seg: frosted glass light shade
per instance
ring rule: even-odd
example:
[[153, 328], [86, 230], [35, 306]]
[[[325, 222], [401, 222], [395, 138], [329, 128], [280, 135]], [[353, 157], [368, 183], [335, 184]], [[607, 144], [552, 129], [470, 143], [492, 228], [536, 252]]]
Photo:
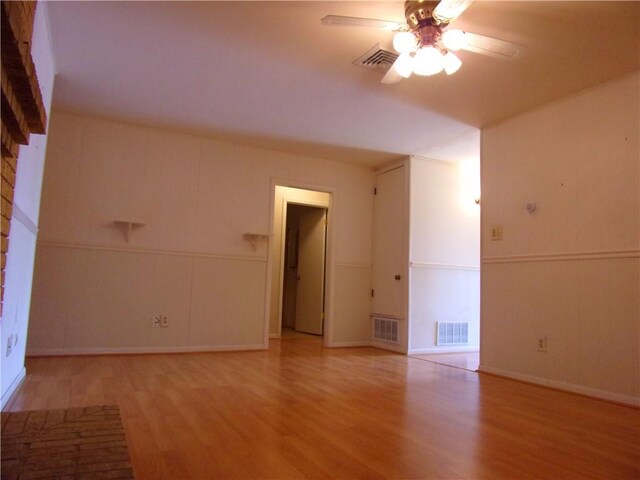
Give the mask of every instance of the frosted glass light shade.
[[462, 48], [467, 44], [466, 39], [465, 32], [458, 30], [446, 30], [442, 35], [442, 41], [445, 47], [449, 50], [456, 51]]
[[393, 46], [396, 51], [401, 54], [407, 54], [414, 50], [416, 46], [417, 41], [415, 36], [410, 32], [399, 32], [394, 35], [393, 42]]
[[456, 55], [451, 52], [447, 52], [443, 59], [444, 69], [447, 74], [450, 75], [454, 73], [461, 67], [462, 63], [460, 59]]
[[428, 76], [439, 73], [444, 68], [444, 58], [438, 49], [431, 46], [421, 48], [416, 53], [413, 60], [413, 72], [419, 75]]
[[411, 74], [413, 69], [413, 57], [409, 54], [401, 54], [395, 62], [394, 65], [395, 70], [398, 74], [404, 78], [408, 78]]

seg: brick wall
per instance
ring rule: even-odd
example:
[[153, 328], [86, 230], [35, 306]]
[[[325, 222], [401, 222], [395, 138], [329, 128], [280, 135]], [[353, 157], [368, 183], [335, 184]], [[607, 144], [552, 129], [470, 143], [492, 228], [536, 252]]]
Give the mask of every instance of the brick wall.
[[[46, 114], [31, 53], [31, 43], [36, 5], [35, 1], [1, 1], [1, 85], [2, 89], [1, 104], [1, 184], [0, 188], [1, 210], [1, 283], [0, 301], [4, 300], [5, 270], [9, 241], [19, 149], [19, 144], [28, 145], [30, 133], [45, 134]], [[2, 311], [0, 303], [0, 316]]]

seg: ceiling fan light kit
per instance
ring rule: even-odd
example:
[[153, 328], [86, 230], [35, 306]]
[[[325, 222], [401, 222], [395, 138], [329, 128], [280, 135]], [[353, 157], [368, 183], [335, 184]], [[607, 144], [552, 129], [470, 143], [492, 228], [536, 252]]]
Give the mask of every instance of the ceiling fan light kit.
[[[453, 30], [441, 35], [438, 30], [431, 29], [420, 41], [412, 32], [398, 32], [394, 37], [393, 45], [400, 56], [393, 66], [397, 73], [404, 78], [408, 78], [413, 73], [424, 76], [434, 75], [444, 70], [449, 75], [454, 73], [462, 66], [462, 61], [452, 52], [464, 47], [465, 43], [465, 33], [459, 30]], [[444, 35], [448, 33], [453, 35]]]
[[396, 63], [392, 66], [400, 76], [407, 78], [412, 73], [423, 76], [430, 76], [439, 73], [444, 69], [448, 75], [455, 73], [462, 65], [461, 60], [450, 51], [456, 51], [464, 47], [466, 43], [465, 33], [460, 30], [445, 30], [449, 23], [467, 8], [470, 2], [465, 0], [431, 1], [405, 1], [405, 15], [409, 31], [400, 31], [395, 34], [393, 41], [394, 48], [402, 55], [410, 54], [411, 62], [411, 68], [407, 76], [408, 68], [404, 59], [400, 64]]
[[446, 49], [452, 51], [456, 51], [464, 48], [467, 44], [466, 34], [461, 30], [448, 30], [443, 33], [441, 39], [443, 44]]
[[454, 73], [461, 67], [462, 63], [460, 59], [453, 53], [449, 51], [444, 57], [444, 69], [447, 75], [450, 75]]
[[396, 61], [393, 66], [395, 70], [400, 76], [404, 78], [408, 78], [412, 74], [413, 70], [414, 57], [407, 53], [405, 54], [401, 54]]
[[415, 51], [418, 45], [417, 39], [413, 33], [406, 31], [400, 31], [395, 34], [393, 40], [393, 46], [396, 51], [401, 54], [407, 54], [411, 52]]
[[519, 54], [520, 47], [512, 43], [460, 30], [447, 30], [448, 26], [471, 4], [471, 0], [406, 0], [405, 5], [405, 13], [406, 25], [380, 20], [328, 15], [322, 19], [322, 23], [328, 25], [377, 26], [399, 25], [393, 38], [393, 47], [399, 54], [383, 78], [381, 83], [394, 83], [404, 78], [410, 77], [412, 73], [423, 76], [432, 76], [444, 70], [450, 76], [461, 68], [462, 61], [454, 52], [462, 49], [503, 59], [513, 59]]
[[440, 51], [434, 46], [422, 46], [415, 54], [413, 58], [412, 69], [415, 74], [423, 76], [429, 76], [434, 75], [442, 71], [444, 67], [444, 57]]

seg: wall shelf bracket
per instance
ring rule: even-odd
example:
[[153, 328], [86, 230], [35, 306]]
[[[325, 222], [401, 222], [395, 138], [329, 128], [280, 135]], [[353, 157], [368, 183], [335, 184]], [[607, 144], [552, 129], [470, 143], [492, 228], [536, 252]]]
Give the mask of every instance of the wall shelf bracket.
[[243, 236], [245, 240], [249, 241], [254, 251], [256, 251], [257, 247], [258, 241], [264, 240], [268, 240], [269, 237], [273, 235], [274, 234], [256, 233], [244, 233], [244, 235]]
[[114, 224], [120, 228], [121, 228], [124, 234], [126, 243], [129, 243], [132, 231], [136, 228], [140, 227], [145, 225], [145, 222], [128, 220], [120, 220], [118, 219], [113, 221]]

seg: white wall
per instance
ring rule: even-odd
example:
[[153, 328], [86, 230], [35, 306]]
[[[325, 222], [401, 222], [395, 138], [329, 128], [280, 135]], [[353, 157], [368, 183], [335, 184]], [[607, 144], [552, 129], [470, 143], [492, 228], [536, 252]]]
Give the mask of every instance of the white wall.
[[[361, 305], [368, 305], [369, 297], [360, 298], [359, 291], [370, 287], [370, 277], [353, 276], [354, 265], [370, 265], [373, 172], [361, 167], [228, 143], [187, 135], [56, 111], [52, 117], [50, 144], [44, 182], [40, 240], [38, 244], [28, 352], [32, 354], [55, 354], [97, 352], [178, 351], [265, 348], [268, 329], [267, 299], [269, 295], [268, 243], [260, 240], [255, 251], [242, 234], [271, 232], [273, 188], [275, 180], [312, 187], [330, 187], [336, 208], [335, 223], [334, 287], [336, 299], [332, 315], [334, 342], [353, 341], [351, 324], [360, 325]], [[128, 244], [113, 221], [117, 219], [141, 220], [145, 225], [134, 230]], [[152, 328], [152, 316], [160, 314], [168, 316], [169, 328]], [[344, 295], [357, 307], [355, 314], [343, 300]]]
[[[432, 353], [479, 348], [479, 319], [480, 271], [479, 267], [480, 209], [474, 201], [479, 192], [479, 158], [454, 163], [412, 156], [410, 175], [410, 330], [409, 353]], [[469, 322], [469, 343], [466, 347], [437, 346], [436, 326], [438, 321], [457, 322]]]
[[[40, 198], [47, 140], [47, 135], [30, 135], [29, 146], [21, 146], [17, 166], [17, 176], [7, 258], [5, 288], [1, 334], [1, 386], [2, 390], [1, 405], [5, 404], [25, 374], [24, 363], [35, 251], [38, 232]], [[49, 114], [54, 80], [54, 68], [52, 60], [44, 5], [38, 4], [36, 11], [32, 41], [32, 57], [35, 65], [45, 109]], [[7, 343], [10, 336], [12, 340], [11, 354], [7, 354]]]
[[[481, 370], [492, 372], [633, 404], [640, 404], [640, 101], [640, 72], [631, 74], [517, 117], [482, 132], [482, 337]], [[503, 241], [491, 241], [490, 229], [497, 225], [503, 226]], [[537, 352], [537, 338], [547, 336], [547, 353]], [[534, 214], [526, 213], [525, 204], [532, 201], [538, 205]]]

